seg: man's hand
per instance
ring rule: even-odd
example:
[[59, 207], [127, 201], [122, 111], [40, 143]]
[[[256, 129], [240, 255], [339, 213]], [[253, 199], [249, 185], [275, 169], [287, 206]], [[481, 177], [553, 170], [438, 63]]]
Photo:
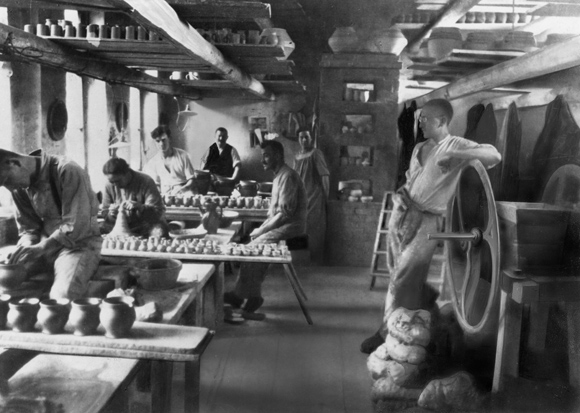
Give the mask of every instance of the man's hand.
[[262, 235], [261, 227], [257, 228], [255, 228], [250, 234], [250, 238], [253, 240], [261, 235]]
[[131, 200], [127, 200], [122, 203], [121, 206], [123, 209], [131, 214], [136, 213], [138, 216], [143, 211], [144, 205], [136, 201]]
[[22, 245], [18, 246], [17, 249], [8, 256], [8, 263], [12, 264], [20, 262], [33, 262], [37, 260], [43, 256], [45, 252], [42, 244], [36, 244], [34, 245], [27, 245], [29, 246]]

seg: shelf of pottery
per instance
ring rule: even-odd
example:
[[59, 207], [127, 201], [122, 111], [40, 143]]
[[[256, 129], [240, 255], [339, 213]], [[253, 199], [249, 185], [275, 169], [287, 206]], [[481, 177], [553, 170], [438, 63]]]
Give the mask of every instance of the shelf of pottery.
[[[209, 70], [209, 66], [194, 58], [182, 54], [181, 50], [164, 40], [156, 33], [138, 25], [125, 26], [101, 24], [79, 24], [73, 25], [71, 21], [47, 19], [45, 23], [23, 25], [25, 31], [76, 49], [93, 51], [100, 57], [130, 66], [169, 71], [185, 69]], [[246, 59], [268, 59], [274, 61], [285, 61], [295, 48], [294, 44], [284, 29], [274, 28], [261, 30], [239, 30], [235, 32], [228, 28], [212, 30], [197, 29], [199, 34], [207, 41], [215, 45], [228, 58], [233, 60]], [[175, 76], [178, 80], [186, 77], [185, 76]]]

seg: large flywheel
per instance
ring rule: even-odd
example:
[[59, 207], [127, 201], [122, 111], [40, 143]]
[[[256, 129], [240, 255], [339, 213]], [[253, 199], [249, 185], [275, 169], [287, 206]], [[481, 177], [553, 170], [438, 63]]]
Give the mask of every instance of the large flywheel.
[[497, 322], [492, 316], [498, 300], [500, 269], [500, 249], [498, 220], [493, 192], [486, 170], [478, 160], [468, 162], [462, 169], [456, 191], [449, 204], [446, 219], [446, 228], [444, 233], [429, 234], [430, 239], [446, 241], [448, 271], [446, 272], [453, 305], [457, 319], [464, 331], [469, 334], [485, 333], [491, 325]]

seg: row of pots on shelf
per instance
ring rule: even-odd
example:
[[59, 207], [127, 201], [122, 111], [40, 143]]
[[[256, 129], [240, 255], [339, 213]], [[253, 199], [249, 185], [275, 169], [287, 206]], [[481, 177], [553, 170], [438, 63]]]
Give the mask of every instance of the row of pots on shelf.
[[64, 334], [68, 332], [65, 328], [68, 322], [73, 329], [75, 335], [85, 336], [98, 334], [97, 329], [100, 323], [105, 330], [105, 336], [112, 338], [122, 338], [128, 335], [136, 318], [134, 303], [134, 298], [126, 296], [106, 298], [102, 300], [98, 298], [84, 298], [71, 301], [67, 299], [48, 299], [41, 301], [36, 298], [13, 299], [9, 294], [1, 294], [0, 299], [0, 328], [4, 330], [8, 326], [15, 332], [35, 332], [37, 322], [43, 334]]
[[61, 37], [72, 38], [90, 38], [113, 39], [137, 40], [150, 41], [159, 41], [160, 37], [154, 31], [147, 31], [143, 26], [121, 26], [117, 25], [111, 26], [104, 24], [88, 24], [90, 25], [78, 24], [74, 25], [69, 21], [61, 21], [60, 19], [58, 24], [53, 21], [49, 21], [45, 24], [40, 23], [35, 25], [29, 24], [24, 25], [24, 31], [41, 36]]
[[208, 202], [213, 202], [223, 208], [235, 208], [258, 209], [268, 209], [270, 206], [270, 198], [259, 196], [249, 196], [229, 197], [231, 196], [189, 195], [178, 196], [172, 195], [165, 195], [163, 198], [165, 206], [194, 207], [194, 208], [202, 206]]
[[[526, 13], [522, 13], [488, 12], [468, 12], [457, 20], [458, 24], [467, 23], [527, 23], [531, 21], [533, 16]], [[392, 20], [393, 24], [410, 23], [420, 23], [424, 24], [428, 23], [437, 17], [437, 13], [425, 12], [414, 12], [416, 13], [401, 14], [397, 16]]]

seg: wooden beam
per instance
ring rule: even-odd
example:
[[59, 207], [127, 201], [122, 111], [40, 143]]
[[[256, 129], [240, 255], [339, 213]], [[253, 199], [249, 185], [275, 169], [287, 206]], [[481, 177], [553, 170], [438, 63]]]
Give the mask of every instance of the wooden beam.
[[567, 4], [548, 4], [536, 10], [533, 14], [537, 16], [546, 16], [571, 17], [580, 17], [580, 3], [572, 4]]
[[545, 47], [534, 52], [529, 53], [522, 56], [496, 65], [460, 79], [446, 86], [436, 90], [415, 100], [419, 106], [434, 98], [444, 98], [450, 100], [456, 99], [467, 95], [500, 87], [524, 80], [533, 78], [571, 68], [580, 65], [580, 36], [576, 36], [559, 43]]
[[3, 54], [11, 56], [24, 61], [50, 66], [81, 75], [99, 79], [111, 83], [117, 83], [156, 93], [183, 97], [195, 100], [200, 99], [200, 92], [194, 88], [181, 86], [169, 80], [161, 79], [147, 75], [142, 72], [130, 69], [122, 65], [96, 58], [87, 53], [82, 54], [65, 46], [61, 46], [53, 42], [4, 24], [0, 23], [0, 50]]
[[434, 27], [455, 24], [460, 17], [461, 17], [474, 6], [478, 4], [481, 0], [450, 0], [448, 4], [445, 5], [435, 19], [426, 24], [420, 31], [418, 34], [413, 37], [406, 47], [408, 51], [419, 47], [423, 39], [426, 38]]
[[114, 8], [103, 0], [63, 0], [59, 1], [49, 0], [0, 0], [0, 7], [20, 8], [29, 9], [54, 9], [61, 10], [68, 9], [92, 11], [100, 11], [115, 12]]
[[208, 42], [192, 27], [188, 23], [181, 21], [173, 8], [163, 0], [106, 0], [112, 5], [125, 12], [141, 24], [158, 33], [164, 39], [180, 49], [185, 54], [202, 60], [214, 68], [216, 72], [234, 84], [264, 99], [273, 100], [275, 96], [258, 81], [227, 60], [215, 46]]
[[254, 1], [208, 0], [167, 0], [167, 3], [174, 8], [181, 18], [187, 19], [192, 18], [204, 18], [210, 20], [215, 18], [222, 19], [227, 19], [231, 21], [247, 20], [251, 21], [257, 18], [264, 18], [269, 19], [271, 15], [270, 5], [262, 2]]

